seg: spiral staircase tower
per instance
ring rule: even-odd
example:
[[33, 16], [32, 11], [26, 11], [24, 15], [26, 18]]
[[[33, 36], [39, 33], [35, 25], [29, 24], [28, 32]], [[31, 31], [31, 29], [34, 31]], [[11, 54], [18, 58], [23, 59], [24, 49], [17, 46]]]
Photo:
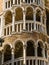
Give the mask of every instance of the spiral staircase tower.
[[48, 39], [46, 25], [46, 15], [45, 4], [44, 0], [3, 0], [3, 12], [0, 16], [0, 31], [1, 29], [0, 34], [0, 36], [3, 40], [4, 38], [4, 41], [1, 47], [0, 46], [1, 58], [1, 65], [48, 65]]

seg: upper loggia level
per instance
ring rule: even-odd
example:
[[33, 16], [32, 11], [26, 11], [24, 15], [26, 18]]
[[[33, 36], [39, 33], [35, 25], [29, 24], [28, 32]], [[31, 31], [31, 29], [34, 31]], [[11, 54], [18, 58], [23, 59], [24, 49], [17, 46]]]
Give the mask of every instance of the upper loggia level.
[[3, 8], [4, 10], [10, 8], [14, 5], [17, 5], [15, 6], [20, 5], [25, 2], [25, 3], [29, 5], [29, 4], [32, 5], [30, 4], [37, 6], [41, 6], [39, 7], [45, 8], [45, 4], [44, 0], [3, 0], [3, 4], [4, 2]]
[[44, 7], [45, 7], [44, 2], [44, 0], [3, 0], [3, 12], [0, 16], [0, 28], [1, 32], [0, 30], [0, 36], [10, 36], [14, 31], [14, 35], [16, 33], [20, 33], [24, 31], [24, 30], [28, 32], [31, 32], [31, 34], [33, 30], [34, 31], [40, 32], [44, 34], [46, 34], [47, 33], [46, 28], [46, 13]]

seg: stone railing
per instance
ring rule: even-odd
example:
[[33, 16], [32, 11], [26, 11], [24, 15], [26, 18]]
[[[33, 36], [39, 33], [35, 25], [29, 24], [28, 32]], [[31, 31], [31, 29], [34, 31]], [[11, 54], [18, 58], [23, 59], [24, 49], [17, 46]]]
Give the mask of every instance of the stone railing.
[[[45, 25], [43, 23], [42, 26], [40, 22], [36, 22], [29, 20], [31, 21], [27, 20], [25, 23], [25, 31], [28, 32], [37, 31], [38, 32], [45, 33], [46, 32], [45, 28], [46, 29]], [[24, 23], [23, 21], [18, 21], [20, 22], [16, 21], [14, 25], [14, 34], [17, 33], [21, 33], [23, 30], [24, 25], [23, 27]], [[4, 30], [4, 36], [10, 36], [12, 33], [13, 32], [12, 29], [13, 28], [12, 23], [8, 25], [5, 25]], [[34, 30], [34, 26], [36, 29], [37, 30]], [[34, 25], [35, 23], [35, 27]]]
[[[37, 61], [37, 65], [46, 65], [48, 64], [48, 60], [41, 57], [42, 58], [38, 57], [37, 56], [37, 60], [36, 57], [31, 56], [29, 57], [30, 56], [26, 57], [26, 65], [36, 65], [36, 59]], [[4, 65], [12, 65], [13, 62], [14, 64], [15, 65], [23, 65], [23, 57], [19, 57], [21, 58], [14, 59], [14, 61], [10, 60], [6, 62], [4, 62]], [[44, 63], [45, 63], [46, 64], [44, 64]]]

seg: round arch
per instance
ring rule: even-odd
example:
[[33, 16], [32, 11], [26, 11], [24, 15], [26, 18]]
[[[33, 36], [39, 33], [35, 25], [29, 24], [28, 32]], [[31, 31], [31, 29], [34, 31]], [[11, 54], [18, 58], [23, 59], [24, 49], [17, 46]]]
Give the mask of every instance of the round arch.
[[26, 10], [26, 20], [33, 20], [33, 8], [31, 7], [27, 7]]
[[35, 51], [34, 42], [32, 40], [28, 40], [27, 43], [26, 54], [28, 56], [35, 56]]
[[4, 62], [9, 61], [7, 60], [11, 60], [12, 56], [11, 53], [11, 49], [10, 44], [9, 46], [8, 44], [4, 46]]
[[15, 21], [23, 20], [23, 9], [21, 7], [17, 7], [16, 9], [15, 7]]
[[3, 50], [7, 44], [8, 45], [12, 48], [13, 47], [11, 43], [9, 41], [8, 43], [4, 43], [3, 46]]
[[14, 56], [16, 58], [18, 58], [23, 56], [23, 43], [21, 41], [17, 41], [16, 43], [15, 41], [15, 45]]
[[35, 11], [40, 10], [42, 12], [41, 8], [37, 7], [36, 6]]
[[42, 10], [38, 7], [35, 8], [36, 14], [36, 20], [37, 22], [41, 22], [41, 18]]
[[12, 23], [12, 12], [9, 10], [7, 10], [4, 15], [5, 21], [5, 25]]
[[36, 21], [41, 22], [41, 12], [38, 8], [36, 11]]
[[42, 50], [43, 52], [43, 47], [44, 47], [42, 42], [40, 41], [38, 41], [37, 53], [37, 54], [39, 57], [43, 57], [43, 53]]

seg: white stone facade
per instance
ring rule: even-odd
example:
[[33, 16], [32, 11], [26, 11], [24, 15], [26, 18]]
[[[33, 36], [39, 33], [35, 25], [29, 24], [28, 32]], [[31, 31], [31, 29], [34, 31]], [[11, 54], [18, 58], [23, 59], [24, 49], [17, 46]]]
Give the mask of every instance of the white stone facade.
[[44, 0], [43, 1], [41, 0], [4, 0], [3, 3], [3, 12], [0, 16], [0, 31], [1, 29], [0, 34], [0, 36], [3, 40], [4, 38], [4, 41], [2, 45], [2, 47], [0, 47], [1, 55], [1, 65], [24, 65], [22, 64], [27, 65], [48, 65], [48, 49], [47, 51], [48, 47], [47, 37], [46, 22], [46, 16], [45, 5]]

